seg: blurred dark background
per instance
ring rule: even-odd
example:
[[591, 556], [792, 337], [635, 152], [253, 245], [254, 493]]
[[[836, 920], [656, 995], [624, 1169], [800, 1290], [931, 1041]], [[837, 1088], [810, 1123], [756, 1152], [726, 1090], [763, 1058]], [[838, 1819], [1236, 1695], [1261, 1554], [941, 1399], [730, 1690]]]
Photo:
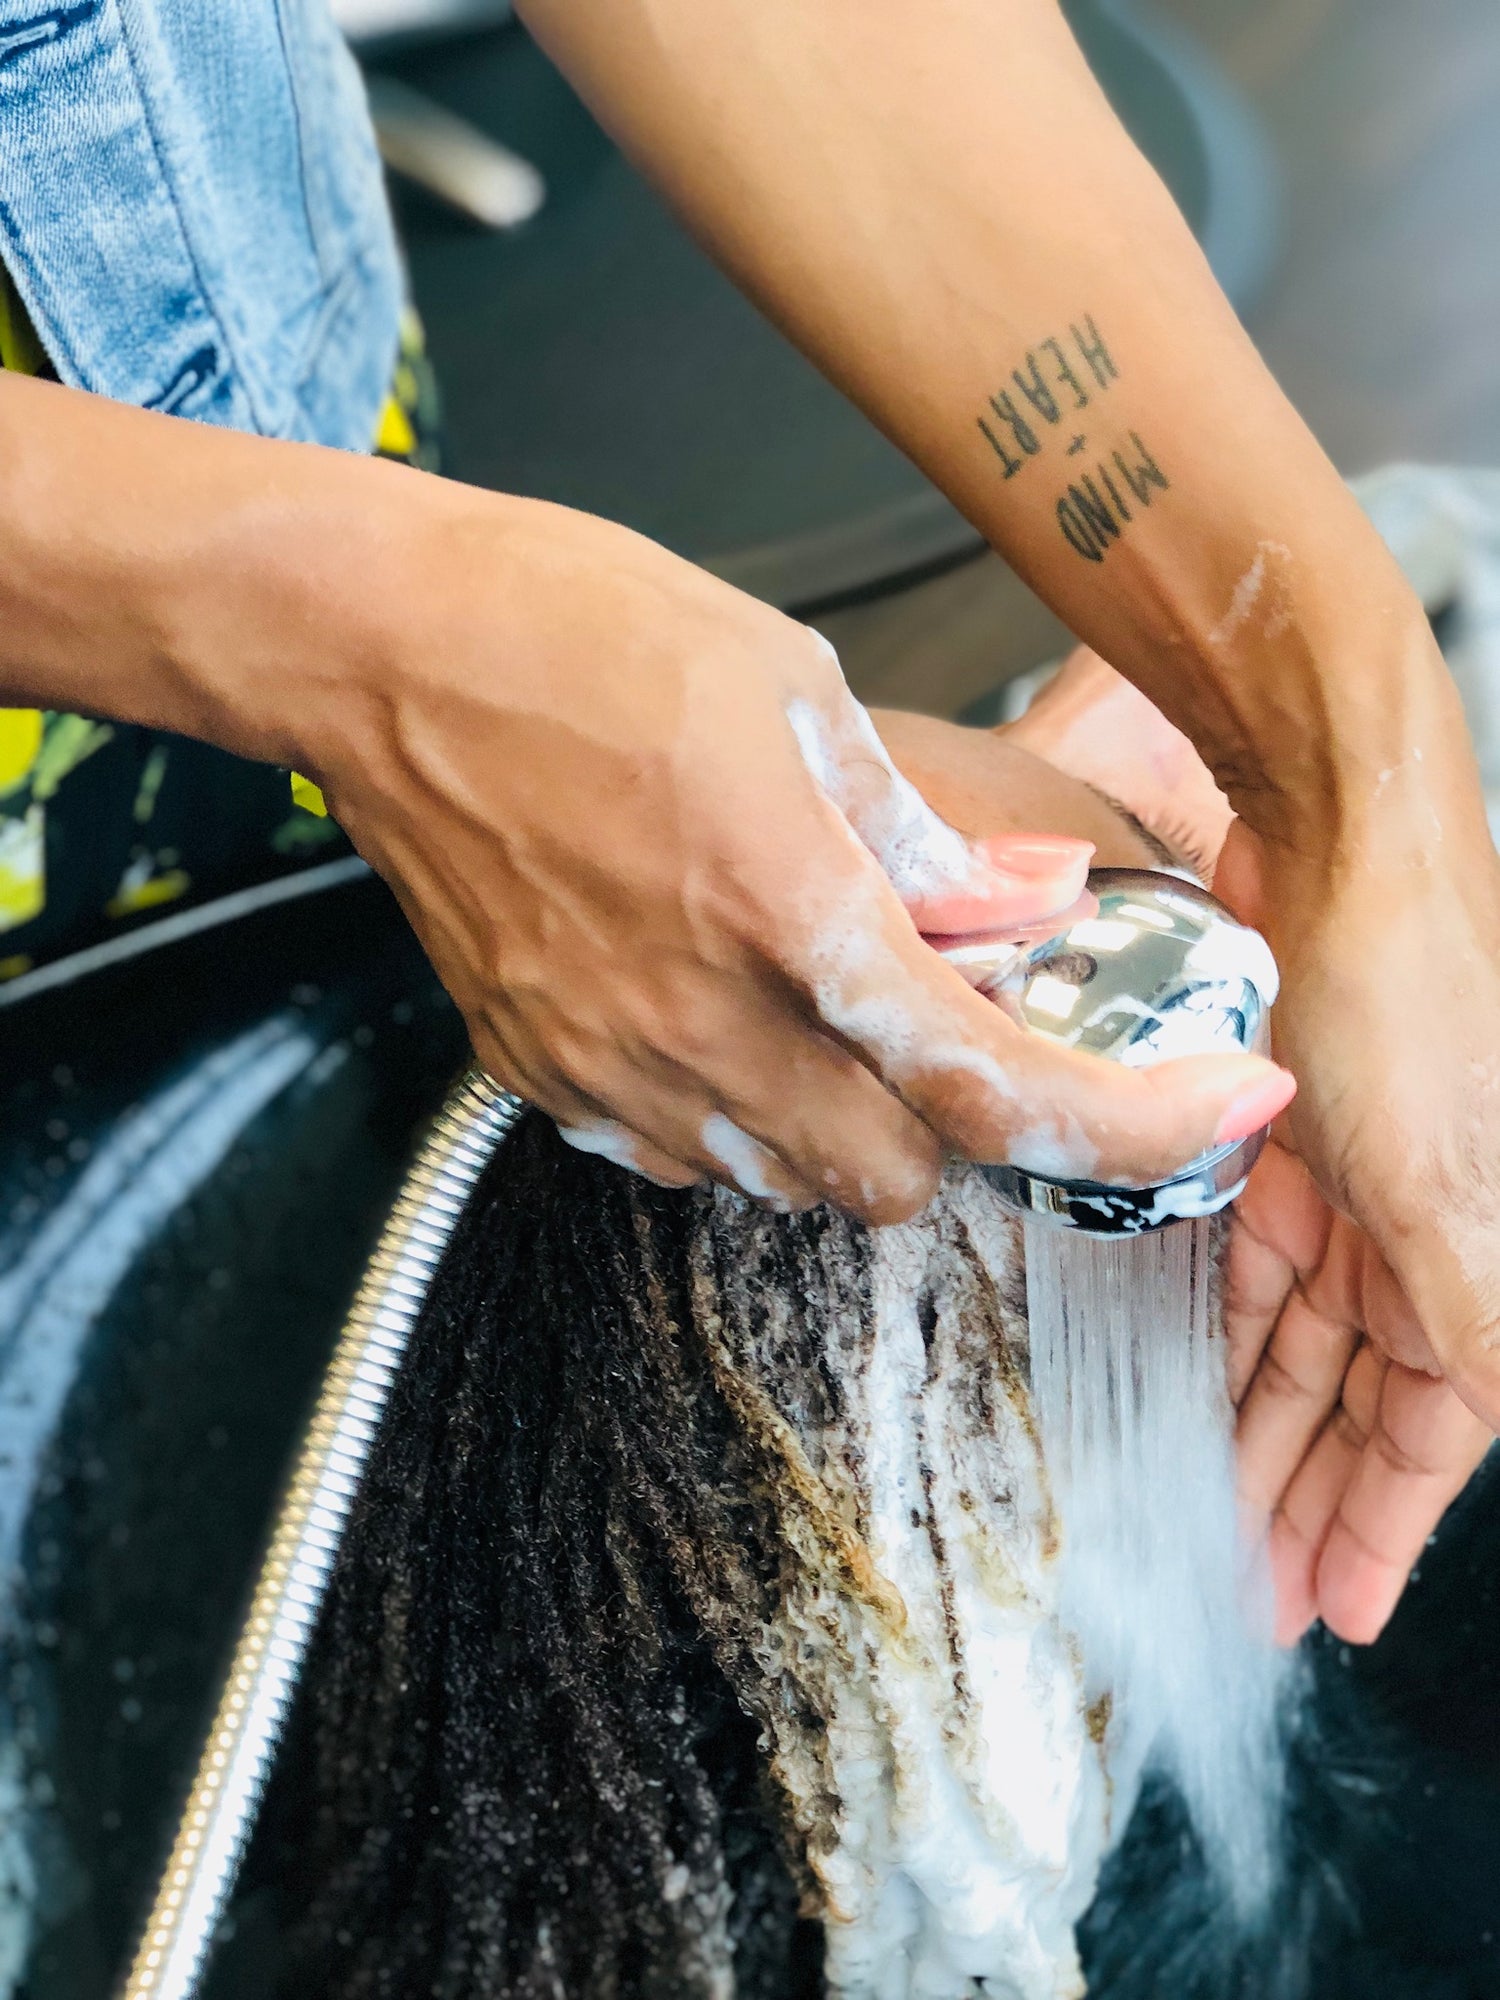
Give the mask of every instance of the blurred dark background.
[[1396, 459], [1494, 465], [1500, 462], [1500, 379], [1494, 363], [1500, 324], [1500, 16], [1490, 0], [1157, 0], [1159, 15], [1192, 34], [1240, 90], [1263, 124], [1283, 181], [1280, 251], [1265, 288], [1245, 315], [1264, 355], [1341, 469], [1353, 473]]

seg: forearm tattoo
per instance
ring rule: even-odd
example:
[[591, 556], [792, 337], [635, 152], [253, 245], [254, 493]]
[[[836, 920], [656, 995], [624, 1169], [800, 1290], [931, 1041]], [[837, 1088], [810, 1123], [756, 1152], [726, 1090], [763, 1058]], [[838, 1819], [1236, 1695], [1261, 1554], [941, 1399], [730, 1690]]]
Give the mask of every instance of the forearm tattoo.
[[[1090, 314], [1060, 337], [1050, 336], [1026, 352], [1023, 362], [1011, 370], [1009, 384], [992, 394], [978, 424], [1009, 481], [1066, 436], [1061, 455], [1078, 462], [1054, 506], [1060, 533], [1080, 557], [1098, 564], [1136, 515], [1150, 507], [1156, 492], [1169, 490], [1169, 480], [1134, 428], [1122, 436], [1111, 428], [1100, 443], [1090, 445], [1090, 433], [1107, 414], [1100, 409], [1121, 372]], [[1096, 410], [1086, 429], [1080, 427], [1085, 410]]]

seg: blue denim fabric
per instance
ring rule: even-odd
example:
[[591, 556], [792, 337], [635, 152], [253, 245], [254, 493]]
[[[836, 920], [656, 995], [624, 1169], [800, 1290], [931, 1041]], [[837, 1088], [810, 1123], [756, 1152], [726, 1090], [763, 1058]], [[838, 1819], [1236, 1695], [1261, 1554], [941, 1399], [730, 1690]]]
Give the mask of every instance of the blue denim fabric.
[[251, 431], [368, 450], [395, 359], [401, 291], [399, 264], [361, 83], [323, 0], [0, 0], [0, 253], [62, 380], [125, 401]]

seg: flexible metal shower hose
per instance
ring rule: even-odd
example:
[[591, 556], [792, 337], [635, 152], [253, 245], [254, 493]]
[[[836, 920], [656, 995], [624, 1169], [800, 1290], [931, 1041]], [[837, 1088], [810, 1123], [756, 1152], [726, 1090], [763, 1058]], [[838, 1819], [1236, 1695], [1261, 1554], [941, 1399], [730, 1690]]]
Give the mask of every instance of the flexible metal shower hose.
[[470, 1071], [451, 1092], [400, 1191], [341, 1333], [285, 1498], [281, 1504], [250, 1608], [148, 1921], [121, 1993], [121, 2000], [193, 2000], [238, 1870], [364, 1468], [410, 1334], [451, 1237], [482, 1171], [525, 1106], [480, 1071]]

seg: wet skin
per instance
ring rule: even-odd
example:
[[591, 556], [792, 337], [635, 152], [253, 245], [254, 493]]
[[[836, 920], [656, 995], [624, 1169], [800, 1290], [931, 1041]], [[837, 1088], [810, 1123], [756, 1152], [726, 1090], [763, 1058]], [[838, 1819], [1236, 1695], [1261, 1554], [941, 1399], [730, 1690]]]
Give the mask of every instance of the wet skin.
[[[1383, 1630], [1431, 1533], [1483, 1458], [1492, 1434], [1446, 1381], [1410, 1300], [1369, 1235], [1330, 1204], [1301, 1160], [1283, 1119], [1234, 1211], [1225, 1300], [1231, 1392], [1237, 1407], [1242, 1494], [1251, 1520], [1268, 1528], [1281, 1639], [1291, 1644], [1317, 1619], [1350, 1643], [1369, 1643]], [[914, 716], [881, 715], [879, 725], [898, 764], [952, 822], [974, 837], [1021, 825], [1092, 840], [1101, 864], [1159, 866], [1163, 856], [1094, 788], [1106, 786], [1175, 859], [1211, 880], [1233, 816], [1190, 744], [1141, 696], [1094, 655], [1080, 650], [1022, 720], [999, 733], [970, 732]]]

